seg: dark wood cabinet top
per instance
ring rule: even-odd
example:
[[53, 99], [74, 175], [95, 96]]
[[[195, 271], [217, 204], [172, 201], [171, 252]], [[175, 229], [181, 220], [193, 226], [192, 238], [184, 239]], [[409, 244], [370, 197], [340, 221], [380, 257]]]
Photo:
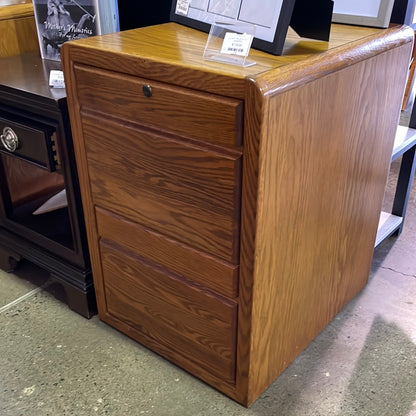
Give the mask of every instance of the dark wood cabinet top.
[[10, 57], [0, 58], [0, 89], [3, 91], [12, 90], [20, 92], [24, 95], [31, 96], [35, 96], [39, 100], [60, 102], [62, 100], [66, 101], [66, 90], [49, 87], [49, 76], [50, 70], [61, 70], [61, 61], [42, 60], [38, 52], [30, 52], [24, 54]]

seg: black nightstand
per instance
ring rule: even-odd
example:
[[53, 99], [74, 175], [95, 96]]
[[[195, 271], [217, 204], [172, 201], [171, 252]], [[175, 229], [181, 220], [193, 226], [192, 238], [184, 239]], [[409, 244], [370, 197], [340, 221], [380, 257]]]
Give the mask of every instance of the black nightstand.
[[62, 285], [70, 308], [86, 317], [91, 317], [96, 311], [95, 298], [82, 209], [67, 106], [65, 89], [50, 88], [48, 84], [50, 69], [60, 69], [60, 62], [42, 60], [36, 52], [0, 59], [0, 133], [1, 137], [0, 152], [0, 267], [11, 272], [21, 259], [25, 259], [49, 271], [52, 280]]

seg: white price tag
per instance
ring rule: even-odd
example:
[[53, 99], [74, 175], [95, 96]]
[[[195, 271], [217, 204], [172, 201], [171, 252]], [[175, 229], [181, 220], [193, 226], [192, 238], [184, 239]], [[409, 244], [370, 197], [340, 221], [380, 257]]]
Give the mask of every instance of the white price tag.
[[54, 88], [65, 88], [64, 77], [63, 71], [56, 70], [52, 70], [50, 71], [49, 82], [49, 86], [53, 87]]
[[221, 50], [221, 54], [230, 54], [242, 56], [247, 56], [252, 42], [253, 36], [249, 34], [244, 33], [242, 34], [230, 32], [227, 32], [224, 37], [224, 39]]
[[188, 14], [190, 4], [191, 0], [177, 0], [176, 9], [176, 14], [179, 14], [187, 16]]

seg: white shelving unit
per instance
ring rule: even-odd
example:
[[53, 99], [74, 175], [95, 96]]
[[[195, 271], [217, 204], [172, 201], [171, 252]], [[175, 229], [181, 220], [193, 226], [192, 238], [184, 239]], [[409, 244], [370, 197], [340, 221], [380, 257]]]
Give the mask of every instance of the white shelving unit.
[[[411, 187], [415, 171], [416, 161], [415, 155], [416, 143], [416, 129], [399, 125], [397, 131], [391, 160], [392, 162], [402, 156], [401, 166], [397, 182], [392, 211], [391, 213], [381, 212], [375, 246], [376, 247], [387, 238], [395, 233], [398, 235], [401, 233], [404, 221], [408, 201]], [[409, 125], [413, 125], [416, 121], [415, 109], [413, 109]]]

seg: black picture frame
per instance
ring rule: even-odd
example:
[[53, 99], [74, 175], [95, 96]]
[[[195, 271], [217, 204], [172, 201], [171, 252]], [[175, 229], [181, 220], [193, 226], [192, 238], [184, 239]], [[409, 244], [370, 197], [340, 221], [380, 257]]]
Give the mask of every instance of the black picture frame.
[[[265, 40], [255, 36], [253, 40], [252, 47], [275, 55], [281, 55], [283, 50], [284, 44], [289, 26], [291, 21], [292, 15], [296, 0], [283, 0], [277, 20], [276, 26], [270, 29], [275, 33], [272, 41]], [[214, 21], [209, 22], [201, 20], [197, 20], [181, 14], [176, 13], [177, 5], [180, 0], [173, 0], [171, 10], [170, 17], [171, 21], [209, 33], [211, 26]], [[237, 22], [250, 23], [250, 22], [235, 19]], [[217, 21], [221, 21], [221, 16], [218, 15]], [[258, 4], [258, 0], [251, 0], [255, 3]]]

